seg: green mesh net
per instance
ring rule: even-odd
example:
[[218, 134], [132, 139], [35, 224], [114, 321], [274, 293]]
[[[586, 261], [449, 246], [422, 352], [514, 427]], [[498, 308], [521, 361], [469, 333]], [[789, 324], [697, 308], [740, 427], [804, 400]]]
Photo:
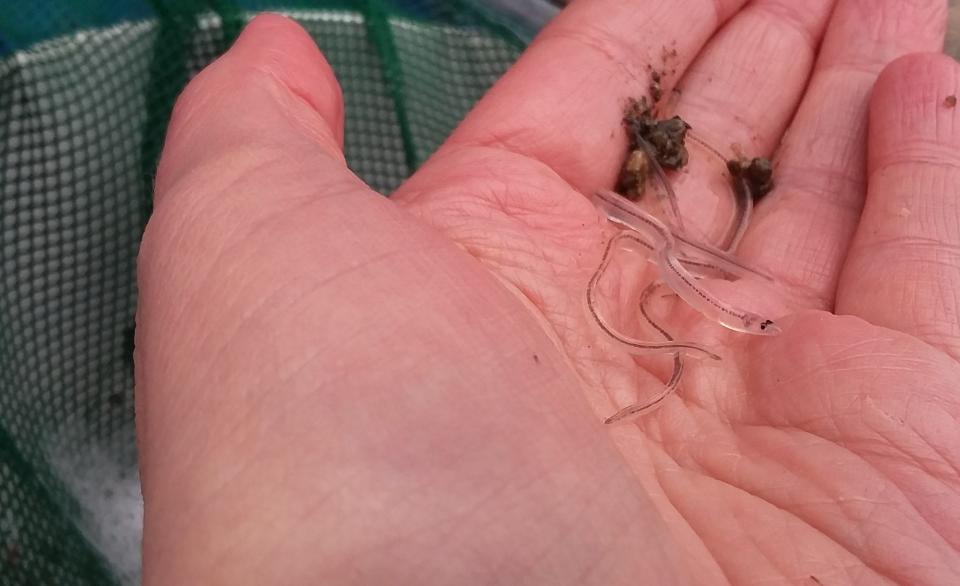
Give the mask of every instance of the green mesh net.
[[138, 584], [141, 510], [133, 426], [133, 323], [136, 300], [135, 261], [141, 233], [150, 212], [153, 174], [171, 107], [187, 80], [227, 48], [253, 13], [264, 10], [283, 12], [299, 21], [317, 41], [336, 71], [344, 91], [346, 106], [346, 155], [351, 168], [377, 190], [387, 194], [437, 147], [470, 107], [518, 55], [524, 38], [515, 22], [498, 21], [472, 3], [444, 0], [395, 1], [141, 0], [11, 0], [0, 2], [0, 584]]

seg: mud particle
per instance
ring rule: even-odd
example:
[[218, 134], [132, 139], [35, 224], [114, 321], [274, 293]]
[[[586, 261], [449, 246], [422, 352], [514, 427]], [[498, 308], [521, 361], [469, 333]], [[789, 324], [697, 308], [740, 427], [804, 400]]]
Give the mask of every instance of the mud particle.
[[662, 73], [656, 70], [652, 70], [650, 76], [650, 82], [648, 88], [651, 98], [654, 104], [659, 103], [663, 96], [663, 91], [661, 83], [662, 77]]
[[955, 108], [957, 104], [957, 95], [950, 95], [945, 98], [944, 103], [944, 107], [951, 109]]
[[659, 83], [652, 82], [650, 86], [650, 91], [651, 97], [654, 102], [659, 102], [662, 98], [663, 95], [662, 88]]

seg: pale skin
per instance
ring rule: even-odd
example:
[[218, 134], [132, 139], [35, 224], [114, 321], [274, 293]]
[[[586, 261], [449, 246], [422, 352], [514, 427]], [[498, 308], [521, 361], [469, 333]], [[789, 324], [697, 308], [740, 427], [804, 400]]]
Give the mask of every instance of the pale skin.
[[[372, 192], [343, 165], [341, 93], [332, 72], [307, 34], [277, 15], [257, 18], [229, 53], [193, 81], [177, 104], [156, 181], [156, 207], [140, 252], [136, 390], [145, 514], [145, 584], [865, 584], [953, 585], [960, 573], [960, 198], [960, 114], [943, 101], [960, 90], [960, 69], [941, 54], [946, 2], [927, 0], [836, 0], [810, 0], [588, 0], [576, 3], [549, 27], [432, 158], [388, 200]], [[774, 275], [785, 287], [777, 292], [725, 283], [724, 299], [763, 304], [784, 331], [777, 337], [744, 336], [707, 324], [679, 302], [662, 323], [673, 335], [722, 349], [723, 361], [689, 361], [680, 390], [655, 412], [612, 428], [601, 422], [618, 408], [656, 394], [671, 370], [669, 356], [641, 360], [608, 344], [582, 311], [584, 289], [601, 256], [610, 229], [587, 199], [592, 190], [613, 186], [627, 146], [619, 121], [626, 99], [645, 91], [646, 64], [659, 61], [664, 45], [677, 48], [676, 75], [663, 78], [665, 93], [680, 79], [676, 110], [712, 145], [735, 142], [751, 156], [775, 156], [777, 187], [757, 208], [737, 254], [742, 261]], [[686, 224], [705, 227], [709, 176], [696, 157], [675, 185]], [[636, 306], [624, 306], [620, 317], [639, 319]]]

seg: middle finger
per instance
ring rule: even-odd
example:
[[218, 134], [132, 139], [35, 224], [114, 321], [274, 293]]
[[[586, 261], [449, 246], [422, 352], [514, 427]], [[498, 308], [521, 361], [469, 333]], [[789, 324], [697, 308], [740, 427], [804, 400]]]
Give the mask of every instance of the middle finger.
[[[757, 0], [741, 12], [711, 41], [680, 83], [681, 94], [676, 98], [675, 112], [691, 125], [693, 135], [704, 141], [726, 160], [741, 154], [751, 156], [769, 156], [779, 141], [802, 96], [813, 66], [816, 53], [834, 5], [835, 0], [810, 0], [802, 4], [791, 0]], [[673, 181], [686, 222], [702, 232], [707, 225], [727, 223], [725, 216], [730, 214], [730, 183], [723, 160], [698, 146], [696, 141], [688, 141], [691, 157], [685, 172], [675, 175]]]

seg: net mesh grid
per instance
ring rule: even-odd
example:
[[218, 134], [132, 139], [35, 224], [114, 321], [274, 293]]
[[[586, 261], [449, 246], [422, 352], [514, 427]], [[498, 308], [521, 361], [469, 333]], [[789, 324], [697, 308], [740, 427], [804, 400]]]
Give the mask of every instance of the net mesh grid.
[[146, 2], [44, 0], [0, 5], [0, 584], [139, 584], [139, 494], [133, 426], [132, 332], [136, 302], [135, 263], [140, 237], [149, 212], [152, 175], [170, 108], [183, 85], [227, 48], [238, 30], [256, 11], [273, 10], [294, 18], [313, 36], [338, 75], [346, 104], [345, 149], [349, 166], [376, 190], [388, 194], [433, 152], [472, 105], [519, 55], [520, 42], [457, 2], [421, 0], [391, 3], [375, 0], [330, 2], [302, 0], [283, 3], [255, 0], [244, 2], [173, 0]]

